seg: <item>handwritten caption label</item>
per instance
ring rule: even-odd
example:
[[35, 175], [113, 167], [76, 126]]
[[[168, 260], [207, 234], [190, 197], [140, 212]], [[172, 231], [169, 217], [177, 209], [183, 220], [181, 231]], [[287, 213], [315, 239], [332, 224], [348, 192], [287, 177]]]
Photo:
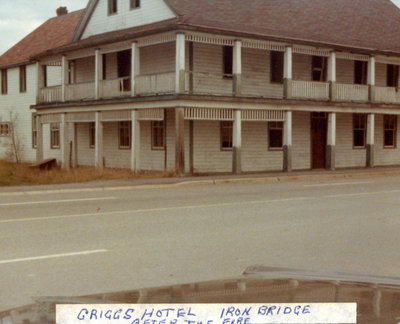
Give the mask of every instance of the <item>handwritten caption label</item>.
[[293, 304], [170, 304], [160, 305], [139, 304], [101, 305], [56, 305], [56, 324], [81, 324], [85, 323], [96, 324], [108, 324], [112, 323], [131, 324], [256, 324], [279, 323], [356, 323], [357, 317], [357, 303], [327, 303]]

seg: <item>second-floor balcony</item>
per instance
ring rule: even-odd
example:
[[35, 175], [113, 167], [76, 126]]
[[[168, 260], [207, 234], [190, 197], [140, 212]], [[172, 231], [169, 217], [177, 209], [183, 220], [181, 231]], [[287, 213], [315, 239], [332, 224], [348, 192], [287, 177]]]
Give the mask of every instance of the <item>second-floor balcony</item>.
[[[393, 64], [380, 62], [375, 63], [375, 58], [364, 55], [340, 54], [336, 59], [336, 54], [326, 50], [304, 51], [300, 49], [287, 51], [287, 46], [268, 51], [255, 48], [242, 48], [241, 42], [236, 40], [231, 42], [234, 53], [240, 52], [229, 59], [231, 66], [227, 68], [225, 54], [227, 45], [197, 44], [190, 43], [191, 49], [181, 53], [183, 59], [179, 63], [174, 41], [152, 46], [128, 49], [118, 52], [99, 54], [96, 49], [96, 55], [75, 59], [59, 64], [64, 80], [61, 85], [41, 86], [38, 90], [38, 104], [98, 100], [127, 97], [140, 97], [170, 94], [179, 94], [297, 100], [302, 101], [307, 100], [327, 102], [395, 104], [400, 104], [400, 93], [398, 88], [390, 85], [399, 83], [398, 66], [396, 71]], [[140, 60], [134, 61], [135, 52], [140, 50]]]

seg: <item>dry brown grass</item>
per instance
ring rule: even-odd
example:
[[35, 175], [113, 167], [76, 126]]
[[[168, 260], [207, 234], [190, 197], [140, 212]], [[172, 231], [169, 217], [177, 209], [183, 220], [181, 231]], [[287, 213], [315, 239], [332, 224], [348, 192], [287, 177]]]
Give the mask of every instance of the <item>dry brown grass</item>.
[[91, 167], [81, 167], [69, 170], [62, 170], [58, 168], [55, 168], [51, 170], [42, 170], [30, 168], [29, 164], [23, 163], [17, 164], [4, 161], [0, 161], [0, 186], [27, 185], [61, 184], [70, 183], [74, 183], [94, 181], [130, 179], [149, 178], [170, 177], [176, 176], [175, 171], [161, 172], [141, 172], [135, 173], [125, 169], [108, 169], [108, 168], [101, 170]]

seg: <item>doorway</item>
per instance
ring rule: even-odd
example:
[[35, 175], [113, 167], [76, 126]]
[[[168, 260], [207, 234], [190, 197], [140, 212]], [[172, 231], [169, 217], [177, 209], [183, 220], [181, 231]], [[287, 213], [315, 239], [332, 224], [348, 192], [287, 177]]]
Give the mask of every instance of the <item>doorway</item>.
[[327, 114], [320, 112], [311, 112], [311, 141], [312, 149], [311, 147], [312, 161], [312, 169], [325, 168], [325, 161], [327, 138]]

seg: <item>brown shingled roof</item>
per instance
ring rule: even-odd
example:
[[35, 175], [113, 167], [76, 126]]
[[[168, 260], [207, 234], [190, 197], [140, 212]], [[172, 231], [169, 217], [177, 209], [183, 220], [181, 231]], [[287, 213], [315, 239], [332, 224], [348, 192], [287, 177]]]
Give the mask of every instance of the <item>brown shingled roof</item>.
[[47, 50], [68, 44], [71, 40], [74, 31], [83, 14], [84, 10], [80, 10], [67, 14], [52, 18], [47, 21], [24, 38], [1, 56], [0, 57], [0, 67], [10, 66], [29, 62], [31, 57]]
[[193, 26], [198, 26], [286, 39], [306, 41], [372, 50], [394, 52], [400, 53], [400, 9], [389, 0], [200, 0], [166, 0], [181, 18], [182, 23]]

